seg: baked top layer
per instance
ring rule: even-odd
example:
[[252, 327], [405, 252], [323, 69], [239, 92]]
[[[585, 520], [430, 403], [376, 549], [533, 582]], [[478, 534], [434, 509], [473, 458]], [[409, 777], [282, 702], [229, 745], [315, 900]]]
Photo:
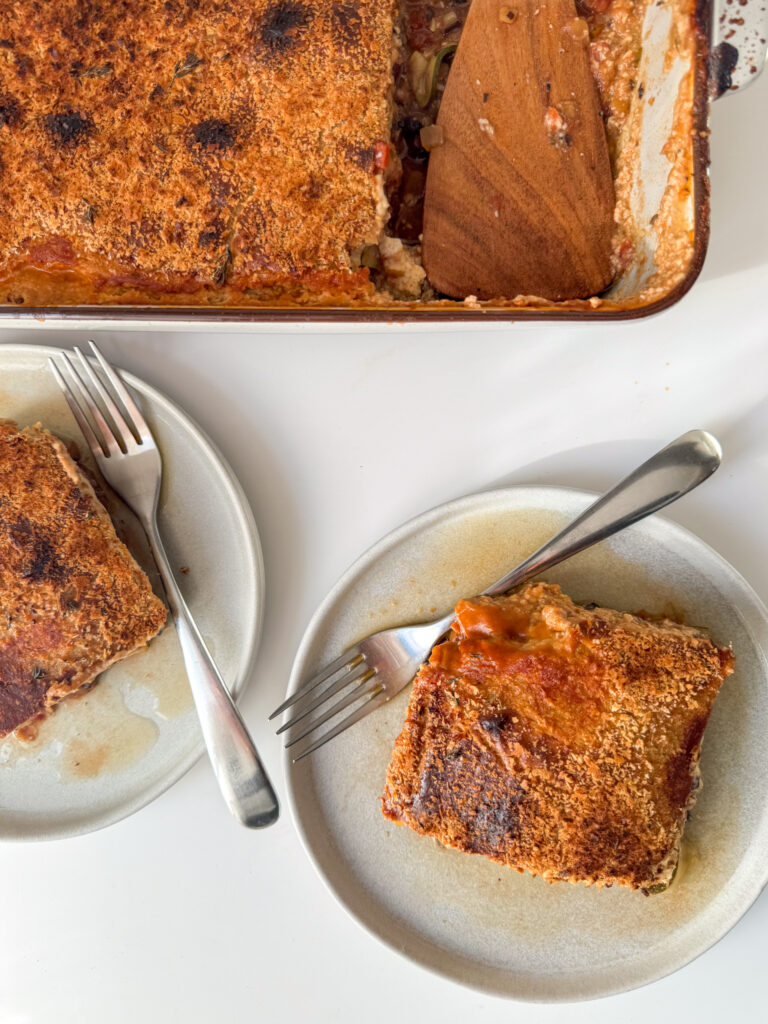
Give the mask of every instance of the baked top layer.
[[148, 579], [116, 534], [107, 512], [96, 497], [91, 486], [58, 439], [37, 425], [20, 431], [12, 421], [0, 422], [0, 591], [3, 613], [0, 617], [0, 737], [47, 713], [59, 700], [91, 684], [101, 671], [147, 644], [166, 622], [166, 608], [153, 593]]
[[731, 651], [717, 648], [702, 632], [667, 621], [657, 622], [606, 609], [578, 607], [555, 586], [536, 583], [507, 598], [460, 601], [449, 640], [436, 647], [416, 677], [403, 729], [396, 741], [382, 801], [384, 815], [442, 843], [549, 879], [601, 885], [618, 884], [647, 891], [671, 881], [688, 810], [696, 794], [701, 739], [717, 692], [734, 667]]
[[96, 292], [188, 293], [224, 286], [355, 295], [371, 291], [367, 270], [350, 269], [350, 252], [378, 238], [381, 222], [381, 167], [389, 134], [393, 19], [392, 3], [369, 0], [251, 0], [239, 5], [220, 0], [55, 0], [0, 0], [0, 285], [25, 266], [81, 274]]

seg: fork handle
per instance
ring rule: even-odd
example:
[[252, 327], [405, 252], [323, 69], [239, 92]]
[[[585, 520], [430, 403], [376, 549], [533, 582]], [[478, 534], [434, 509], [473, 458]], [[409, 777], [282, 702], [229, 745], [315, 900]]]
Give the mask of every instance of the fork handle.
[[152, 550], [165, 587], [167, 599], [176, 627], [189, 681], [210, 760], [221, 791], [232, 813], [248, 828], [262, 828], [275, 822], [279, 814], [278, 800], [246, 726], [203, 640], [176, 582], [155, 523], [153, 519], [145, 525]]
[[719, 466], [722, 454], [719, 442], [705, 430], [692, 430], [680, 436], [658, 452], [622, 481], [587, 508], [584, 512], [514, 569], [486, 590], [484, 594], [493, 596], [504, 593], [598, 542], [609, 537], [675, 501], [707, 479]]

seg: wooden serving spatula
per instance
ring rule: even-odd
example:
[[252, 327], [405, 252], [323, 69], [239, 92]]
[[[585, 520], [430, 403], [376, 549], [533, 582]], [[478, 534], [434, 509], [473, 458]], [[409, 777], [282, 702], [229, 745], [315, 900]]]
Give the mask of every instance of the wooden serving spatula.
[[611, 282], [610, 256], [615, 197], [606, 139], [595, 82], [590, 67], [587, 23], [577, 16], [573, 0], [472, 0], [438, 115], [445, 142], [431, 151], [426, 186], [422, 256], [428, 279], [435, 289], [457, 299], [473, 295], [481, 299], [534, 295], [557, 300], [594, 296]]

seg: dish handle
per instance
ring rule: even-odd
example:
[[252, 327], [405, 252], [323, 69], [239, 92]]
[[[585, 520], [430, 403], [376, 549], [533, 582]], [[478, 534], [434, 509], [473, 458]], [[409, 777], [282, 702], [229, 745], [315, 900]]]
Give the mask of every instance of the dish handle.
[[737, 5], [725, 0], [711, 0], [711, 44], [708, 62], [708, 74], [710, 98], [715, 99], [744, 88], [756, 80], [764, 68], [768, 57], [768, 4], [763, 0], [741, 0]]

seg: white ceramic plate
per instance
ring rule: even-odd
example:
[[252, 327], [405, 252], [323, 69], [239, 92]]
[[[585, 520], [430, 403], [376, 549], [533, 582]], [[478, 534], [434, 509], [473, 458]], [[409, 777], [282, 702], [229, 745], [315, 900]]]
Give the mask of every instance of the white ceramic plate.
[[[551, 1001], [591, 998], [637, 987], [679, 969], [722, 937], [749, 907], [768, 879], [768, 767], [764, 755], [768, 723], [768, 613], [745, 580], [707, 545], [671, 522], [655, 516], [544, 575], [575, 598], [628, 610], [682, 613], [686, 622], [707, 627], [718, 644], [733, 644], [737, 668], [718, 696], [703, 743], [703, 788], [686, 831], [678, 876], [668, 892], [649, 898], [618, 888], [600, 890], [546, 882], [443, 847], [383, 819], [379, 804], [392, 747], [404, 719], [409, 689], [306, 760], [286, 766], [292, 812], [309, 855], [336, 898], [368, 930], [398, 952], [435, 972], [487, 992], [520, 999]], [[351, 642], [379, 628], [444, 614], [460, 596], [478, 593], [585, 508], [593, 495], [554, 487], [516, 487], [464, 498], [418, 517], [377, 543], [341, 579], [312, 619], [294, 664], [290, 690]]]
[[[0, 839], [58, 839], [104, 827], [138, 810], [179, 779], [202, 754], [204, 747], [174, 628], [170, 622], [147, 649], [110, 668], [88, 695], [63, 702], [42, 726], [36, 740], [26, 744], [11, 736], [0, 742]], [[167, 398], [129, 374], [122, 374], [138, 399], [163, 455], [164, 476], [158, 520], [173, 567], [190, 570], [176, 578], [233, 695], [243, 692], [259, 639], [263, 601], [263, 565], [258, 535], [246, 498], [228, 466], [202, 431]], [[0, 350], [0, 415], [26, 425], [38, 421], [62, 438], [75, 440], [86, 460], [86, 446], [46, 363], [59, 349], [1, 345]]]

